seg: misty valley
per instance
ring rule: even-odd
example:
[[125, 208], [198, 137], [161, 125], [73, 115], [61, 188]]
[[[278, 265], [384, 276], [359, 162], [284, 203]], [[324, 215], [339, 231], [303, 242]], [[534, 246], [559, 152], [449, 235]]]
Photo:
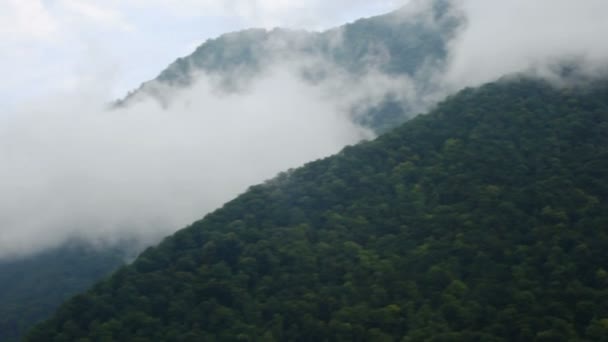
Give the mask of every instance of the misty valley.
[[[34, 0], [0, 5], [9, 25], [0, 34], [7, 48], [0, 56], [28, 62], [37, 49], [82, 44], [92, 73], [72, 78], [50, 52], [45, 67], [58, 76], [49, 86], [43, 69], [6, 83], [14, 102], [0, 101], [0, 178], [0, 341], [608, 341], [608, 129], [608, 44], [599, 39], [608, 29], [602, 14], [607, 2], [444, 0], [302, 2], [298, 5], [268, 0], [253, 2], [100, 2], [81, 0], [50, 3]], [[106, 38], [116, 61], [120, 59], [119, 39], [156, 35], [152, 41], [128, 41], [147, 49], [181, 39], [194, 29], [206, 40], [188, 44], [190, 53], [164, 52], [174, 61], [152, 78], [115, 95], [108, 92], [110, 79], [136, 75], [103, 60]], [[128, 55], [144, 68], [157, 57]], [[164, 21], [165, 36], [151, 27]]]

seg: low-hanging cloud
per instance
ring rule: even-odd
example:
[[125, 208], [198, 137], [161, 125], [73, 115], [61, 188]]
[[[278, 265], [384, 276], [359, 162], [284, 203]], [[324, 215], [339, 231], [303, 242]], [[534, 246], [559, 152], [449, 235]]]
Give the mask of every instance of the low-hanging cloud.
[[246, 91], [230, 94], [219, 92], [208, 76], [202, 74], [194, 86], [177, 94], [169, 108], [164, 109], [150, 99], [119, 110], [105, 111], [95, 91], [50, 100], [26, 107], [16, 114], [0, 117], [0, 212], [0, 258], [28, 254], [78, 238], [99, 243], [111, 243], [124, 239], [135, 239], [146, 243], [168, 234], [202, 216], [252, 185], [272, 177], [278, 172], [336, 152], [344, 146], [372, 136], [370, 132], [354, 124], [344, 109], [344, 101], [335, 101], [321, 88], [303, 82], [290, 66], [275, 67], [256, 79]]
[[508, 0], [453, 0], [452, 2], [465, 20], [465, 24], [450, 45], [450, 62], [446, 72], [442, 77], [446, 85], [453, 90], [468, 86], [474, 86], [495, 80], [504, 75], [524, 72], [554, 80], [559, 77], [554, 73], [562, 65], [574, 62], [584, 76], [592, 76], [604, 71], [608, 57], [608, 45], [603, 37], [608, 30], [608, 22], [605, 18], [608, 11], [608, 2], [604, 0], [573, 1], [569, 0]]
[[[293, 56], [291, 65], [274, 60], [273, 66], [247, 80], [239, 91], [228, 93], [219, 90], [216, 75], [196, 74], [193, 86], [183, 89], [158, 89], [163, 94], [171, 94], [168, 106], [146, 97], [125, 108], [109, 111], [103, 109], [107, 93], [104, 83], [94, 79], [73, 93], [21, 106], [19, 110], [0, 116], [0, 258], [30, 254], [77, 238], [104, 244], [130, 238], [147, 244], [182, 227], [234, 197], [251, 185], [273, 177], [278, 172], [336, 152], [342, 147], [372, 136], [370, 132], [354, 123], [352, 107], [372, 108], [388, 95], [422, 110], [446, 95], [466, 86], [475, 86], [513, 73], [528, 72], [555, 80], [555, 65], [576, 61], [585, 75], [596, 75], [604, 68], [608, 59], [608, 45], [604, 43], [602, 33], [608, 30], [603, 14], [608, 12], [608, 2], [601, 0], [578, 2], [566, 0], [511, 1], [485, 0], [454, 0], [452, 10], [466, 21], [450, 42], [446, 64], [437, 69], [433, 63], [419, 71], [430, 81], [428, 89], [418, 89], [415, 78], [388, 75], [377, 68], [387, 56], [370, 55], [370, 68], [361, 76], [351, 76], [342, 69], [318, 60], [295, 61], [299, 56]], [[300, 72], [304, 69], [319, 69], [328, 77], [319, 83], [304, 81]], [[426, 9], [429, 4], [419, 0], [411, 3]]]

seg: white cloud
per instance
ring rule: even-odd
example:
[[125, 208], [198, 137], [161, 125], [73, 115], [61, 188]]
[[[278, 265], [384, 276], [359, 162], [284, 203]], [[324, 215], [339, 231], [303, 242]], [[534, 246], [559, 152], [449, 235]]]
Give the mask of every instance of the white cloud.
[[495, 79], [509, 73], [528, 71], [546, 74], [553, 64], [575, 58], [583, 58], [586, 66], [593, 67], [605, 62], [608, 57], [608, 44], [604, 43], [603, 35], [608, 32], [608, 22], [605, 17], [608, 12], [608, 1], [598, 0], [573, 1], [568, 0], [508, 0], [459, 0], [469, 24], [452, 44], [450, 70], [446, 77], [449, 83], [456, 87], [464, 85], [478, 85]]
[[124, 13], [118, 8], [107, 6], [102, 6], [99, 4], [89, 0], [61, 0], [59, 3], [63, 10], [76, 16], [71, 18], [74, 20], [80, 20], [79, 25], [97, 25], [101, 26], [105, 29], [110, 31], [117, 30], [128, 31], [134, 29], [133, 25], [127, 21]]
[[15, 115], [0, 117], [0, 196], [0, 257], [27, 254], [59, 244], [71, 238], [82, 237], [92, 241], [109, 241], [133, 237], [149, 241], [172, 232], [199, 218], [252, 185], [272, 177], [278, 172], [336, 152], [342, 147], [370, 136], [368, 132], [352, 123], [346, 112], [340, 110], [345, 103], [326, 96], [326, 90], [304, 83], [294, 74], [292, 65], [283, 65], [275, 68], [256, 80], [249, 91], [231, 95], [219, 94], [205, 76], [193, 88], [180, 92], [167, 111], [147, 100], [124, 110], [106, 112], [102, 110], [99, 94], [82, 92], [31, 104]]
[[[5, 96], [0, 101], [0, 106], [13, 105], [20, 99], [31, 99], [40, 94], [49, 94], [60, 90], [57, 85], [68, 84], [80, 73], [75, 69], [80, 65], [100, 63], [95, 59], [89, 61], [90, 55], [82, 51], [100, 50], [105, 59], [112, 58], [115, 65], [123, 71], [112, 95], [119, 97], [142, 82], [154, 77], [180, 54], [192, 50], [192, 42], [200, 42], [225, 32], [256, 26], [272, 27], [277, 25], [313, 29], [341, 24], [345, 21], [389, 11], [405, 0], [382, 0], [373, 2], [358, 0], [321, 1], [317, 0], [284, 1], [280, 0], [103, 0], [58, 0], [54, 1], [32, 0], [0, 0], [0, 57], [3, 61], [0, 69], [5, 81], [0, 87]], [[41, 80], [36, 83], [28, 80]]]
[[[168, 111], [148, 100], [125, 111], [105, 112], [100, 109], [107, 98], [112, 82], [108, 76], [116, 73], [112, 54], [118, 54], [121, 60], [132, 60], [122, 69], [149, 68], [155, 73], [176, 57], [175, 41], [184, 41], [183, 47], [206, 36], [198, 23], [212, 20], [212, 16], [235, 19], [234, 27], [286, 25], [313, 28], [324, 27], [367, 14], [381, 13], [400, 5], [401, 1], [325, 1], [233, 0], [229, 1], [109, 0], [105, 2], [66, 0], [52, 2], [10, 0], [0, 3], [1, 71], [5, 80], [0, 89], [7, 99], [40, 88], [64, 87], [69, 95], [34, 101], [11, 112], [0, 114], [0, 256], [32, 252], [64, 242], [66, 238], [79, 235], [95, 240], [128, 235], [153, 236], [166, 234], [196, 219], [251, 185], [273, 176], [276, 172], [331, 153], [368, 135], [343, 115], [352, 104], [364, 103], [371, 106], [388, 91], [405, 96], [415, 94], [411, 82], [372, 72], [364, 79], [353, 81], [339, 74], [319, 88], [303, 83], [289, 71], [293, 66], [280, 65], [254, 82], [252, 92], [229, 96], [218, 96], [208, 78], [185, 92], [178, 92]], [[529, 70], [544, 72], [555, 62], [563, 58], [584, 57], [589, 71], [608, 60], [608, 46], [601, 35], [608, 30], [604, 16], [608, 11], [608, 2], [601, 0], [572, 1], [568, 0], [459, 0], [469, 23], [450, 46], [448, 73], [436, 76], [453, 89], [490, 81], [508, 73]]]
[[8, 40], [18, 43], [22, 41], [31, 39], [36, 40], [43, 40], [52, 39], [58, 30], [58, 23], [46, 9], [41, 0], [30, 0], [26, 1], [20, 0], [5, 0], [0, 3], [0, 38], [5, 42]]

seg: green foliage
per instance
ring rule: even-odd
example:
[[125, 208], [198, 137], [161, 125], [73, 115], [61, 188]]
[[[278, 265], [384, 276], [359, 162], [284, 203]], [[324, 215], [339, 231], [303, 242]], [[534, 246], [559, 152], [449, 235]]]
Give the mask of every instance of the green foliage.
[[85, 290], [117, 268], [124, 262], [124, 253], [118, 249], [95, 250], [80, 244], [70, 244], [36, 255], [26, 258], [0, 262], [0, 341], [7, 342], [19, 340], [32, 326], [47, 318], [66, 300], [76, 294]]
[[605, 82], [588, 89], [555, 89], [538, 81], [510, 80], [464, 91], [440, 104], [433, 112], [415, 119], [376, 140], [345, 148], [340, 154], [283, 174], [267, 183], [255, 186], [217, 211], [142, 253], [138, 259], [89, 291], [65, 303], [53, 318], [35, 328], [26, 340], [31, 341], [337, 341], [604, 341], [608, 335], [608, 252], [608, 87]]

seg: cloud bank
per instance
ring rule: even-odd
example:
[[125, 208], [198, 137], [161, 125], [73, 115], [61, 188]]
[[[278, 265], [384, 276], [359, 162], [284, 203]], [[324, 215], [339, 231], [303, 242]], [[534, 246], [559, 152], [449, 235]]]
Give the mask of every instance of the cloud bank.
[[585, 75], [596, 75], [600, 72], [605, 72], [606, 61], [608, 61], [608, 45], [602, 37], [608, 32], [608, 21], [604, 19], [608, 10], [608, 2], [603, 0], [572, 1], [568, 0], [511, 0], [507, 1], [495, 0], [454, 0], [457, 10], [461, 11], [466, 23], [459, 34], [452, 42], [450, 48], [450, 62], [446, 72], [443, 76], [445, 84], [454, 90], [467, 86], [474, 86], [495, 80], [504, 75], [522, 72], [533, 73], [539, 76], [554, 79], [556, 67], [563, 63], [576, 63]]
[[[558, 63], [577, 61], [586, 75], [601, 75], [608, 59], [608, 45], [602, 39], [608, 29], [602, 14], [608, 13], [608, 2], [601, 0], [578, 2], [566, 0], [509, 1], [487, 0], [454, 0], [456, 13], [467, 21], [450, 42], [446, 67], [427, 71], [436, 89], [427, 94], [418, 94], [412, 81], [406, 77], [395, 78], [372, 69], [361, 79], [352, 79], [328, 66], [330, 77], [324, 83], [315, 85], [305, 82], [295, 73], [302, 65], [278, 64], [248, 82], [243, 91], [229, 94], [219, 91], [213, 75], [198, 75], [193, 88], [175, 90], [169, 108], [163, 108], [154, 100], [146, 99], [124, 109], [109, 112], [103, 109], [112, 84], [107, 78], [112, 63], [93, 63], [103, 73], [87, 78], [76, 78], [66, 94], [33, 101], [4, 112], [0, 117], [0, 258], [26, 255], [61, 244], [69, 239], [80, 238], [102, 244], [130, 237], [147, 244], [184, 226], [242, 192], [249, 186], [270, 178], [281, 171], [336, 152], [344, 146], [371, 137], [370, 133], [354, 123], [349, 113], [353, 106], [373, 107], [387, 94], [402, 95], [402, 100], [413, 101], [412, 96], [424, 95], [436, 100], [465, 86], [475, 86], [515, 72], [529, 72], [553, 79]], [[264, 22], [264, 15], [279, 20], [284, 13], [307, 12], [290, 3], [279, 1], [258, 1], [247, 4], [235, 0], [230, 7], [216, 7], [217, 12], [239, 13]], [[119, 29], [125, 32], [138, 28], [116, 10], [118, 2], [109, 1], [107, 8], [86, 7], [90, 2], [66, 1], [73, 12], [84, 11], [81, 17], [95, 17], [86, 22], [106, 23], [120, 22]], [[26, 10], [40, 17], [40, 27], [29, 27], [28, 37], [45, 40], [57, 34], [59, 28], [38, 1]], [[182, 2], [175, 4], [174, 11], [192, 11], [193, 6], [217, 6], [218, 2]], [[309, 8], [337, 11], [337, 5], [311, 1]], [[128, 6], [146, 6], [142, 0], [125, 1]], [[149, 6], [169, 6], [167, 1], [155, 0]], [[13, 29], [23, 27], [23, 19], [16, 18]], [[12, 34], [4, 25], [0, 30], [0, 37]], [[10, 6], [24, 6], [22, 2], [9, 1]], [[36, 78], [26, 83], [36, 85]]]
[[99, 95], [94, 91], [80, 95], [55, 98], [25, 107], [17, 114], [0, 118], [0, 193], [0, 258], [26, 254], [61, 244], [68, 239], [79, 238], [98, 243], [110, 243], [127, 238], [150, 242], [190, 223], [244, 191], [249, 186], [271, 178], [279, 172], [334, 153], [344, 146], [371, 137], [371, 133], [353, 124], [344, 108], [344, 102], [328, 97], [324, 89], [303, 83], [290, 66], [275, 67], [253, 82], [247, 90], [233, 95], [217, 91], [210, 77], [201, 77], [192, 88], [179, 92], [170, 108], [162, 109], [154, 100], [144, 101], [125, 109], [104, 112]]

